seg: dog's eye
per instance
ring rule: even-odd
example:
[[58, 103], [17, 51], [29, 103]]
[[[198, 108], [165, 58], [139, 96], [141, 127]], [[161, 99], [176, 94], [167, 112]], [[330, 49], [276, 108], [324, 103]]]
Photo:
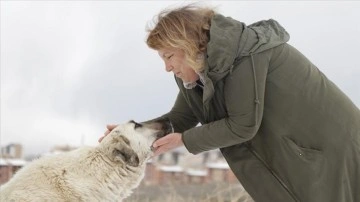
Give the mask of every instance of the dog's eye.
[[135, 123], [135, 127], [134, 125], [135, 129], [141, 127], [142, 127], [142, 125], [138, 123]]
[[136, 129], [137, 128], [142, 127], [142, 125], [132, 120], [130, 122], [134, 124], [134, 128]]

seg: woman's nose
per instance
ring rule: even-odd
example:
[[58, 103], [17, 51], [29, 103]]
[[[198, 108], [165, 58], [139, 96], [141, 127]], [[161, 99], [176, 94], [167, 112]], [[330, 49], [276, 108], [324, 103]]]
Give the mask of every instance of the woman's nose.
[[165, 68], [167, 72], [171, 72], [173, 69], [172, 65], [168, 63], [165, 63]]

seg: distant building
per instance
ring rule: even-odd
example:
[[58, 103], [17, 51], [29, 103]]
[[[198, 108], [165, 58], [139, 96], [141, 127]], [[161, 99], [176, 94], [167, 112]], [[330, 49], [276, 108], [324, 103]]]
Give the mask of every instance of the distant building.
[[22, 160], [23, 152], [23, 148], [21, 144], [10, 144], [1, 148], [0, 159], [0, 185], [4, 184], [5, 183], [21, 168], [27, 164], [27, 163], [28, 162], [23, 159]]
[[54, 155], [62, 153], [71, 151], [77, 149], [78, 147], [67, 145], [57, 145], [53, 147], [52, 147], [49, 152], [41, 154], [41, 156], [45, 156]]
[[198, 183], [221, 182], [235, 183], [237, 180], [235, 176], [222, 156], [219, 150], [208, 151], [198, 155], [193, 155], [183, 150], [176, 150], [174, 151], [168, 152], [152, 159], [147, 163], [144, 181], [142, 181], [143, 185], [160, 184]]
[[78, 148], [78, 147], [67, 145], [58, 145], [54, 146], [51, 150], [50, 148], [50, 152], [58, 153], [59, 152], [66, 152], [74, 150]]
[[27, 164], [27, 163], [25, 160], [21, 159], [20, 159], [0, 158], [0, 185], [4, 184], [5, 183], [21, 168]]
[[22, 158], [23, 152], [23, 148], [21, 144], [10, 144], [1, 148], [1, 154], [0, 156], [7, 158], [18, 158], [18, 159]]

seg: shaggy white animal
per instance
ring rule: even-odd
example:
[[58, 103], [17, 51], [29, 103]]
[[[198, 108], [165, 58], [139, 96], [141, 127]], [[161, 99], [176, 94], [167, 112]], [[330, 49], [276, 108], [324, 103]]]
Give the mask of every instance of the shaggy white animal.
[[132, 193], [132, 190], [138, 186], [144, 176], [146, 162], [152, 155], [151, 145], [158, 138], [173, 131], [169, 121], [160, 120], [155, 122], [139, 123], [132, 121], [118, 126], [95, 147], [83, 147], [73, 151], [52, 156], [44, 157], [34, 161], [18, 171], [12, 179], [7, 183], [0, 187], [0, 201], [12, 201], [17, 202], [38, 201], [84, 201], [88, 202], [95, 201], [121, 201]]

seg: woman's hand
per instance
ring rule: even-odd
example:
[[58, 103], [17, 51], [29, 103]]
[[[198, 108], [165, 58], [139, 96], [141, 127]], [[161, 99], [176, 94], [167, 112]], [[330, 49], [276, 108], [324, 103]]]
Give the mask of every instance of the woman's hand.
[[99, 144], [107, 134], [108, 135], [117, 125], [108, 125], [106, 126], [107, 130], [108, 131], [105, 131], [103, 136], [98, 139]]
[[184, 145], [183, 141], [182, 140], [182, 134], [180, 133], [171, 133], [157, 140], [153, 143], [153, 146], [155, 150], [154, 155], [155, 156], [159, 155], [168, 151]]

